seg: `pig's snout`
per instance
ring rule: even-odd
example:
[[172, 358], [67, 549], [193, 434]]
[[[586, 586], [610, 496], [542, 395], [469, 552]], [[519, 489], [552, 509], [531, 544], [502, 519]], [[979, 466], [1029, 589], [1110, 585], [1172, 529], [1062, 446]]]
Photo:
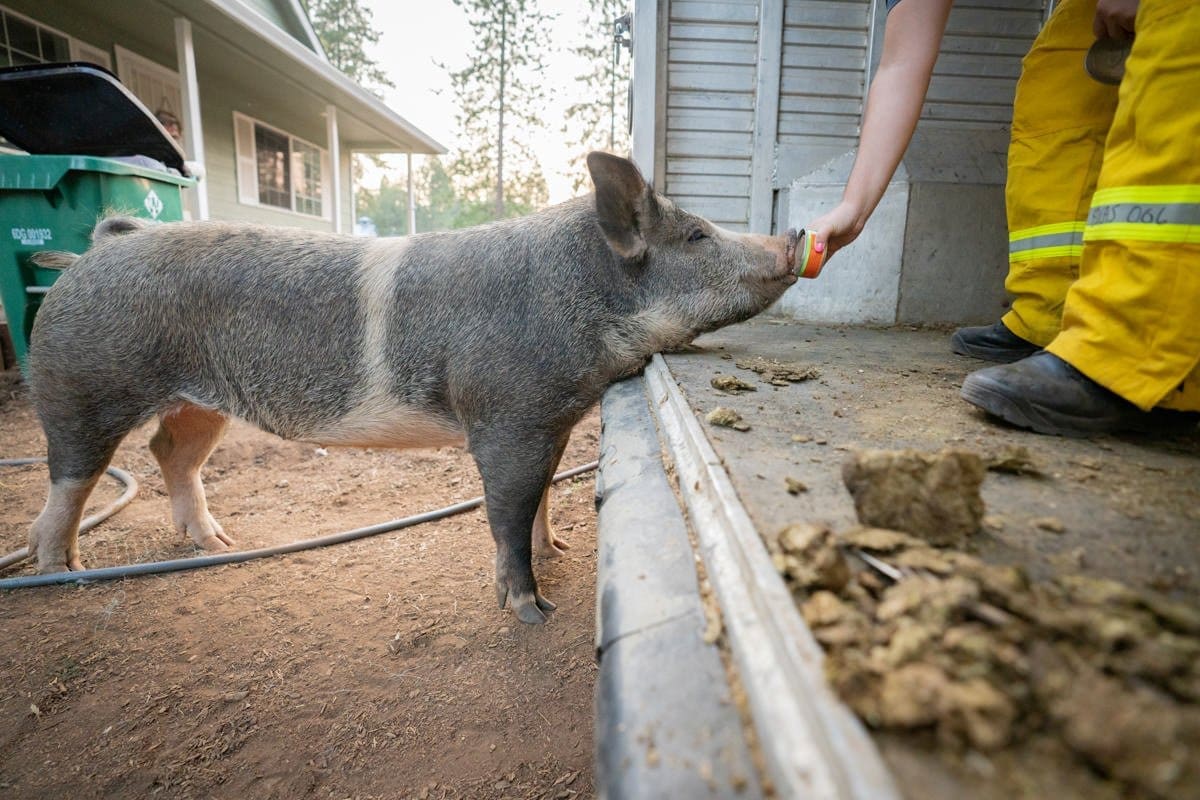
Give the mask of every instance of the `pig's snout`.
[[796, 250], [799, 242], [800, 234], [794, 229], [789, 229], [785, 235], [786, 239], [785, 259], [789, 270], [794, 271]]
[[798, 235], [795, 230], [789, 230], [786, 234], [775, 236], [752, 234], [743, 235], [743, 240], [755, 247], [765, 250], [775, 259], [768, 275], [764, 276], [772, 280], [781, 280], [787, 283], [795, 282], [796, 277], [794, 271], [795, 255], [797, 247]]
[[767, 248], [775, 257], [775, 273], [773, 277], [790, 282], [794, 281], [795, 277], [794, 269], [798, 235], [794, 229], [789, 229], [785, 234], [775, 237], [769, 237]]

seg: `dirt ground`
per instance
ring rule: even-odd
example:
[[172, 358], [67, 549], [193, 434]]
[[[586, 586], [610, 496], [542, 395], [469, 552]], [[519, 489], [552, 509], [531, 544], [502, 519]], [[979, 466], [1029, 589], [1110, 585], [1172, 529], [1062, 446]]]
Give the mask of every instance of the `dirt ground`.
[[[339, 798], [566, 798], [592, 795], [592, 733], [595, 524], [592, 476], [587, 474], [556, 486], [551, 519], [571, 548], [565, 558], [534, 564], [543, 593], [559, 605], [547, 627], [527, 627], [494, 606], [492, 543], [483, 510], [353, 543], [243, 564], [84, 586], [36, 588], [0, 593], [0, 795], [6, 797]], [[468, 455], [458, 450], [384, 451], [331, 449], [323, 456], [311, 445], [287, 442], [244, 425], [233, 425], [204, 469], [211, 511], [242, 548], [262, 547], [389, 520], [482, 494], [478, 474]], [[173, 527], [161, 478], [146, 445], [153, 425], [124, 442], [112, 463], [133, 473], [142, 486], [132, 505], [82, 539], [83, 559], [89, 568], [186, 556], [196, 551]], [[24, 545], [27, 526], [44, 502], [45, 467], [0, 469], [0, 554]], [[41, 432], [14, 371], [0, 376], [0, 458], [45, 454]], [[576, 428], [563, 468], [595, 459], [600, 418], [595, 411]], [[88, 512], [120, 494], [115, 481], [105, 478]], [[4, 576], [33, 572], [28, 565]]]

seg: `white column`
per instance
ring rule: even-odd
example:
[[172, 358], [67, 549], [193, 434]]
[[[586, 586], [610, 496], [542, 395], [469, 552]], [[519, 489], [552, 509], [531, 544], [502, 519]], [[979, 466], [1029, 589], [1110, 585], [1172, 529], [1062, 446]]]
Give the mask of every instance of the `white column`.
[[408, 231], [410, 235], [416, 232], [415, 227], [416, 222], [415, 215], [416, 206], [414, 197], [413, 164], [412, 152], [407, 152], [407, 186], [408, 208]]
[[351, 147], [347, 152], [349, 166], [347, 179], [348, 189], [348, 195], [350, 199], [350, 218], [351, 220], [349, 232], [357, 236], [358, 225], [357, 207], [355, 201], [356, 195], [354, 162], [355, 152]]
[[340, 148], [337, 107], [330, 103], [326, 108], [327, 144], [331, 166], [331, 172], [332, 184], [331, 188], [333, 229], [334, 233], [341, 233], [343, 229], [342, 194]]
[[[182, 121], [185, 153], [188, 159], [204, 164], [205, 158], [198, 84], [190, 19], [178, 16], [175, 20], [175, 31], [178, 71], [181, 77]], [[205, 220], [209, 219], [209, 210], [206, 179], [201, 179], [191, 191], [194, 199], [192, 209], [196, 219]]]

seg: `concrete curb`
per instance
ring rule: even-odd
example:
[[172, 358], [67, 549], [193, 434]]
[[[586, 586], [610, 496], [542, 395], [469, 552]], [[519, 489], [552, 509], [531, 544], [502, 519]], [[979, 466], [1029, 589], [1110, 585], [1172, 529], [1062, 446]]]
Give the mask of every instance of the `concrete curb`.
[[644, 372], [651, 407], [658, 418], [664, 445], [675, 465], [676, 474], [709, 579], [719, 599], [730, 649], [745, 689], [769, 776], [779, 796], [825, 800], [898, 800], [900, 795], [868, 732], [827, 686], [823, 672], [823, 653], [795, 607], [792, 596], [775, 569], [722, 464], [662, 357], [656, 354]]
[[600, 468], [597, 479], [598, 533], [597, 606], [596, 771], [598, 795], [605, 798], [761, 798], [762, 792], [716, 646], [702, 641], [705, 620], [686, 523], [663, 468], [660, 444], [649, 413], [643, 379], [635, 378], [611, 386], [603, 400]]

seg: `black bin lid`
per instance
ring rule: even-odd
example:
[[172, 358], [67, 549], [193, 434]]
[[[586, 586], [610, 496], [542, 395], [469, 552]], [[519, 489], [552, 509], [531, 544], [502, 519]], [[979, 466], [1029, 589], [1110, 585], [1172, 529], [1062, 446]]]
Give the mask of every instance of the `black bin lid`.
[[69, 62], [0, 68], [0, 135], [30, 154], [79, 155], [108, 157], [141, 155], [153, 158], [185, 175], [184, 153], [151, 112], [109, 71], [97, 65], [80, 62]]

